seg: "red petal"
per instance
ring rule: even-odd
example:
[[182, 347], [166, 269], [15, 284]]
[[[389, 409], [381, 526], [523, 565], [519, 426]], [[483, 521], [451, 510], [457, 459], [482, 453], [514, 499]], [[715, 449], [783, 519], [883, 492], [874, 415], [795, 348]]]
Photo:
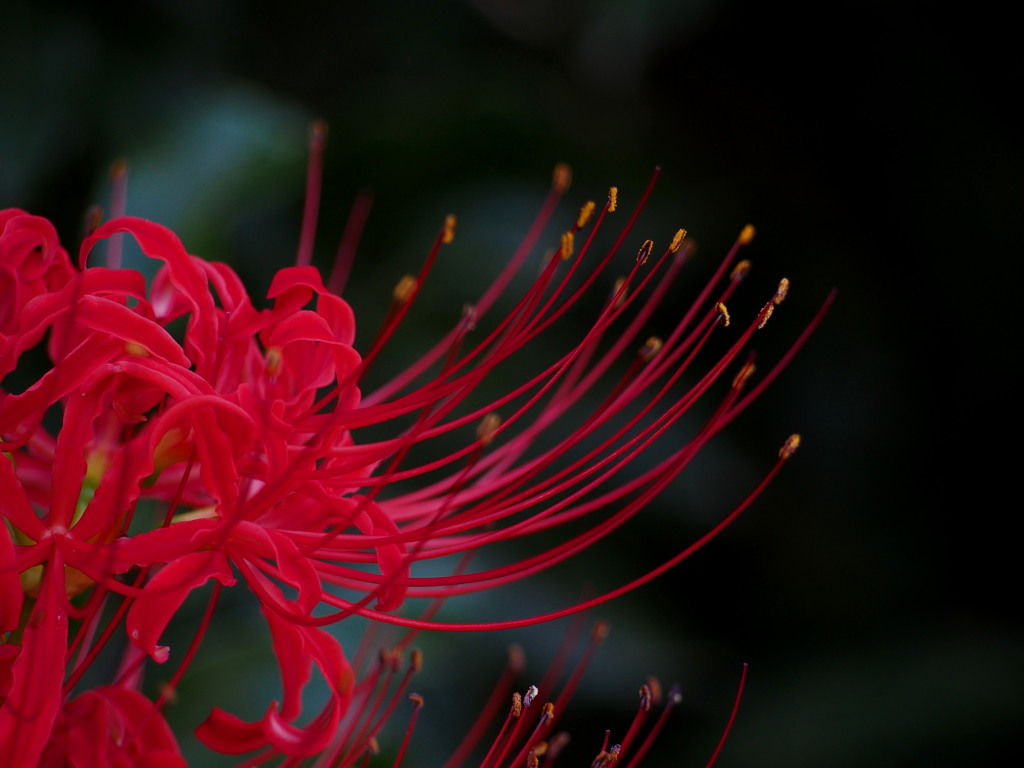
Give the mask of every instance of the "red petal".
[[236, 581], [227, 560], [222, 553], [215, 551], [204, 551], [181, 556], [165, 566], [146, 584], [145, 595], [136, 599], [129, 610], [126, 623], [128, 636], [136, 646], [160, 663], [167, 661], [169, 648], [157, 645], [160, 635], [192, 589], [202, 585], [210, 578], [215, 578], [226, 586], [232, 586]]
[[4, 762], [12, 766], [35, 766], [48, 740], [61, 704], [68, 625], [64, 591], [65, 586], [64, 565], [56, 550], [45, 568], [40, 592], [24, 632], [21, 651], [13, 665], [11, 689], [0, 710], [0, 744], [4, 745]]

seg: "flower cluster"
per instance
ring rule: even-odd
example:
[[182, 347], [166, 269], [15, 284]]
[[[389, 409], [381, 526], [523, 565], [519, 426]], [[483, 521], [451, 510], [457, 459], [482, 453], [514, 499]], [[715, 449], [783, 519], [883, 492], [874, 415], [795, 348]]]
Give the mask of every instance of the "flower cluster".
[[[595, 256], [594, 237], [617, 204], [614, 188], [604, 205], [587, 204], [510, 310], [487, 330], [475, 331], [525, 266], [569, 182], [562, 167], [522, 246], [477, 303], [467, 307], [444, 338], [389, 382], [364, 394], [364, 377], [413, 304], [440, 250], [454, 238], [454, 218], [445, 222], [419, 274], [401, 281], [383, 328], [363, 355], [354, 349], [355, 321], [350, 305], [304, 259], [274, 275], [264, 308], [257, 308], [234, 270], [190, 254], [170, 229], [123, 215], [97, 226], [72, 261], [49, 221], [14, 208], [0, 212], [0, 480], [0, 740], [10, 765], [183, 765], [179, 747], [162, 714], [215, 616], [219, 593], [242, 582], [258, 600], [280, 668], [282, 698], [252, 723], [215, 707], [196, 734], [211, 750], [253, 755], [249, 766], [284, 757], [289, 764], [318, 756], [322, 765], [348, 765], [365, 756], [420, 660], [413, 652], [402, 675], [402, 655], [416, 630], [442, 628], [465, 631], [532, 624], [587, 609], [652, 578], [691, 553], [741, 512], [797, 446], [791, 437], [761, 484], [714, 529], [671, 561], [610, 592], [549, 614], [459, 626], [434, 619], [443, 599], [510, 583], [557, 565], [622, 526], [681, 473], [702, 446], [748, 405], [802, 344], [817, 318], [777, 365], [751, 387], [753, 364], [740, 353], [785, 296], [785, 281], [721, 354], [698, 370], [694, 363], [710, 337], [730, 322], [726, 305], [749, 265], [732, 263], [754, 232], [747, 227], [696, 300], [664, 340], [639, 336], [690, 252], [681, 230], [659, 256], [645, 240], [625, 277], [612, 284], [605, 275], [621, 254], [649, 188], [610, 248]], [[326, 627], [355, 614], [404, 627], [408, 635], [366, 668], [352, 663]], [[535, 368], [525, 364], [548, 330], [591, 293], [611, 287], [609, 296], [567, 349]], [[206, 611], [187, 649], [160, 644], [188, 595], [209, 585]], [[159, 266], [153, 279], [100, 258], [98, 243], [125, 233]], [[631, 469], [700, 399], [717, 398], [691, 440], [662, 448], [650, 466]], [[532, 555], [504, 565], [473, 571], [470, 556], [486, 547], [526, 536], [544, 542]], [[330, 692], [320, 712], [303, 714], [303, 692], [315, 666]], [[120, 655], [117, 672], [103, 685], [83, 684], [83, 676], [112, 648]], [[156, 695], [143, 685], [147, 666], [169, 664], [177, 669]], [[455, 562], [447, 576], [417, 570], [423, 561]], [[537, 761], [539, 736], [524, 743], [522, 755]], [[571, 413], [572, 432], [547, 437]], [[546, 532], [573, 529], [553, 544]]]

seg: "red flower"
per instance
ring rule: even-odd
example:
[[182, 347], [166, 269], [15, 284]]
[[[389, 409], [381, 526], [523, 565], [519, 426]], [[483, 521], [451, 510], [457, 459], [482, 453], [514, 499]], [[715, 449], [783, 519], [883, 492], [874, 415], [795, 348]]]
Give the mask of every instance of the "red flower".
[[[250, 724], [216, 708], [197, 735], [217, 752], [306, 757], [323, 752], [350, 762], [367, 748], [384, 718], [374, 719], [397, 663], [391, 656], [361, 679], [324, 626], [356, 614], [411, 628], [485, 629], [537, 623], [585, 609], [641, 584], [687, 556], [736, 518], [796, 447], [791, 441], [761, 484], [710, 532], [670, 561], [607, 594], [543, 615], [461, 626], [432, 620], [437, 603], [420, 616], [397, 612], [410, 600], [446, 598], [505, 584], [551, 568], [618, 529], [679, 475], [702, 446], [744, 410], [804, 341], [820, 314], [775, 368], [750, 389], [751, 364], [736, 359], [786, 294], [786, 280], [719, 355], [697, 367], [708, 340], [730, 322], [726, 306], [748, 266], [731, 264], [753, 231], [746, 228], [690, 309], [664, 340], [639, 336], [689, 254], [682, 230], [658, 256], [649, 240], [603, 306], [561, 355], [533, 366], [540, 339], [598, 286], [629, 235], [649, 188], [611, 247], [594, 257], [596, 235], [616, 205], [615, 189], [601, 208], [589, 203], [509, 313], [486, 331], [472, 333], [523, 268], [568, 182], [563, 168], [527, 239], [487, 292], [457, 320], [448, 335], [396, 378], [365, 395], [360, 390], [367, 372], [411, 308], [439, 250], [452, 239], [454, 220], [445, 223], [419, 275], [400, 283], [391, 313], [373, 345], [362, 356], [354, 350], [355, 322], [350, 306], [309, 265], [284, 269], [272, 280], [269, 309], [257, 310], [233, 270], [189, 255], [175, 235], [160, 225], [134, 218], [112, 219], [86, 238], [74, 270], [46, 222], [18, 211], [0, 213], [0, 282], [10, 286], [0, 310], [0, 356], [6, 373], [17, 368], [24, 353], [46, 339], [52, 366], [21, 392], [0, 392], [0, 507], [9, 535], [0, 535], [0, 723], [0, 740], [22, 764], [61, 762], [84, 739], [95, 764], [179, 764], [175, 741], [159, 713], [168, 695], [151, 702], [141, 693], [143, 659], [178, 662], [170, 690], [184, 673], [211, 619], [219, 591], [242, 579], [261, 603], [281, 669], [283, 702], [270, 702], [261, 720]], [[473, 572], [467, 558], [484, 547], [570, 525], [577, 532], [523, 560]], [[88, 264], [95, 244], [117, 233], [130, 233], [147, 256], [164, 262], [150, 286], [134, 271]], [[160, 643], [188, 593], [212, 580], [216, 586], [194, 644], [182, 653]], [[83, 675], [122, 627], [131, 643], [118, 678], [108, 686], [75, 694]], [[718, 398], [690, 442], [669, 445], [643, 470], [627, 474], [696, 402]], [[322, 712], [303, 719], [301, 698], [314, 664], [332, 692]], [[464, 559], [450, 575], [422, 575], [416, 564], [455, 555]], [[62, 422], [54, 438], [42, 426], [55, 416]], [[605, 382], [622, 361], [620, 379]]]

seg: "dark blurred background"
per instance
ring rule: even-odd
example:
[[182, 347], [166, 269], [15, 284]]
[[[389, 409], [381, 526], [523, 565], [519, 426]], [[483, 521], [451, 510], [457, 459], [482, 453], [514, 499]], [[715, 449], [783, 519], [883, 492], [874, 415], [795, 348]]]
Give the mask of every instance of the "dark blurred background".
[[[840, 296], [823, 325], [783, 377], [639, 523], [554, 582], [536, 582], [502, 612], [523, 615], [568, 605], [586, 582], [606, 590], [671, 556], [719, 519], [765, 471], [784, 435], [800, 430], [806, 446], [753, 508], [727, 533], [663, 579], [605, 607], [613, 628], [573, 708], [574, 764], [589, 764], [607, 727], [621, 739], [644, 675], [682, 682], [685, 699], [648, 764], [703, 765], [727, 718], [742, 662], [751, 662], [748, 690], [719, 766], [940, 766], [1016, 764], [1024, 699], [1017, 543], [999, 481], [1019, 472], [1009, 388], [1016, 387], [1019, 343], [998, 283], [1008, 279], [1021, 203], [1020, 79], [1013, 26], [979, 7], [906, 2], [762, 3], [722, 0], [508, 0], [295, 4], [166, 0], [140, 3], [6, 3], [0, 30], [0, 203], [51, 217], [72, 251], [88, 205], [107, 200], [106, 169], [119, 156], [130, 160], [128, 211], [172, 226], [193, 253], [233, 263], [257, 291], [294, 256], [301, 212], [307, 124], [317, 116], [331, 123], [316, 263], [328, 265], [350, 205], [361, 189], [375, 198], [348, 297], [356, 309], [363, 344], [383, 315], [392, 283], [418, 265], [445, 213], [459, 213], [461, 229], [448, 266], [423, 295], [422, 313], [391, 351], [394, 366], [441, 330], [513, 250], [545, 192], [554, 162], [569, 161], [576, 173], [560, 221], [616, 183], [630, 206], [656, 164], [664, 173], [636, 233], [662, 243], [681, 225], [700, 243], [688, 287], [708, 273], [745, 222], [757, 224], [749, 313], [784, 273], [794, 285], [766, 351], [779, 353], [835, 285]], [[519, 632], [423, 638], [428, 663], [415, 687], [427, 697], [410, 766], [438, 766], [476, 712], [512, 641], [524, 644], [536, 679], [565, 629], [559, 625]], [[186, 681], [198, 706], [170, 714], [185, 729], [206, 705], [201, 678], [218, 664], [207, 658]], [[265, 658], [227, 638], [210, 646], [252, 661], [245, 678], [263, 680]], [[455, 621], [484, 616], [494, 603], [468, 600], [442, 614]]]

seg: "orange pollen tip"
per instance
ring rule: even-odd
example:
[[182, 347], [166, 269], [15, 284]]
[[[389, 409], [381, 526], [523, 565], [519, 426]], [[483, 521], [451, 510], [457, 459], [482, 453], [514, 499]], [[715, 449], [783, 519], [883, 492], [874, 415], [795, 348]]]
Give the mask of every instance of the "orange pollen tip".
[[322, 119], [317, 119], [310, 124], [310, 145], [321, 149], [326, 145], [326, 141], [328, 132], [328, 125], [326, 121]]
[[617, 207], [618, 188], [615, 186], [611, 186], [608, 194], [607, 211], [609, 212], [614, 212]]
[[567, 260], [574, 254], [574, 236], [572, 231], [568, 231], [562, 234], [561, 239], [560, 256], [562, 260]]
[[532, 750], [527, 759], [527, 768], [539, 768], [539, 759]]
[[554, 191], [560, 194], [567, 192], [571, 184], [572, 178], [572, 173], [571, 166], [564, 162], [560, 162], [555, 166], [553, 174], [553, 180], [552, 184]]
[[641, 265], [645, 264], [654, 246], [653, 240], [648, 239], [642, 244], [637, 254], [636, 263]]
[[517, 692], [513, 692], [512, 697], [512, 705], [511, 714], [513, 718], [517, 718], [521, 716], [523, 707], [523, 700], [521, 695]]
[[163, 682], [159, 684], [160, 697], [171, 704], [177, 704], [179, 701], [179, 696], [177, 693], [176, 687], [166, 682]]
[[539, 741], [533, 748], [529, 754], [539, 757], [544, 756], [548, 751], [548, 742], [544, 741]]
[[488, 445], [493, 439], [502, 422], [500, 415], [494, 412], [486, 415], [478, 425], [476, 433], [478, 441], [483, 445]]
[[594, 625], [591, 631], [591, 638], [593, 642], [599, 643], [604, 641], [607, 637], [610, 631], [610, 623], [605, 620], [598, 620]]
[[454, 237], [457, 220], [455, 215], [448, 214], [445, 219], [442, 231], [442, 242], [445, 244], [449, 244], [453, 241]]
[[393, 290], [393, 298], [396, 303], [401, 304], [407, 303], [413, 296], [418, 286], [418, 283], [415, 277], [407, 274], [401, 278]]
[[85, 224], [86, 236], [90, 235], [98, 228], [102, 221], [103, 215], [103, 210], [101, 206], [97, 205], [91, 205], [87, 212], [85, 219]]
[[149, 357], [149, 350], [143, 345], [133, 341], [126, 341], [124, 347], [125, 353], [131, 356], [144, 357]]
[[423, 707], [424, 703], [424, 698], [420, 695], [415, 693], [411, 693], [408, 698], [413, 704], [414, 708], [419, 709]]
[[677, 253], [681, 247], [688, 232], [684, 229], [679, 229], [675, 234], [670, 244], [669, 249], [670, 253]]
[[413, 649], [410, 656], [410, 669], [415, 673], [421, 672], [423, 661], [423, 652], [419, 649]]
[[118, 158], [111, 165], [109, 174], [111, 181], [118, 181], [122, 179], [127, 175], [128, 169], [128, 162], [123, 158]]
[[759, 329], [763, 328], [773, 313], [775, 307], [775, 303], [769, 302], [763, 310], [764, 314], [757, 327]]
[[801, 442], [801, 438], [799, 434], [794, 433], [788, 437], [781, 448], [780, 447], [779, 456], [784, 460], [788, 460], [799, 447]]
[[576, 222], [576, 229], [582, 229], [589, 221], [596, 206], [593, 201], [588, 201], [580, 209]]
[[727, 308], [725, 304], [720, 302], [716, 305], [716, 309], [721, 317], [723, 327], [728, 327], [730, 323], [730, 316]]
[[750, 243], [754, 237], [756, 231], [753, 225], [748, 224], [742, 229], [738, 239], [739, 244], [746, 245]]
[[514, 644], [508, 648], [509, 658], [508, 665], [510, 669], [516, 672], [520, 672], [525, 666], [525, 654], [521, 646]]
[[734, 378], [732, 385], [733, 388], [741, 388], [756, 370], [756, 366], [751, 362], [746, 362]]
[[463, 325], [466, 331], [470, 331], [476, 328], [477, 307], [472, 304], [466, 304], [463, 306], [462, 317]]
[[620, 306], [625, 300], [627, 296], [627, 291], [623, 290], [627, 280], [623, 277], [618, 277], [615, 282], [611, 294], [611, 298], [615, 300], [615, 307]]
[[639, 359], [644, 363], [650, 362], [657, 354], [663, 346], [663, 341], [658, 337], [652, 336], [646, 340], [639, 350], [638, 355]]
[[655, 677], [651, 676], [647, 678], [646, 684], [650, 691], [651, 691], [652, 701], [655, 705], [660, 704], [663, 694], [663, 690], [659, 680]]
[[564, 731], [560, 731], [553, 736], [548, 745], [548, 754], [553, 761], [561, 751], [570, 741], [570, 737], [568, 733]]
[[367, 743], [371, 754], [375, 755], [379, 754], [380, 750], [379, 743], [375, 736], [370, 736]]
[[788, 278], [782, 278], [779, 282], [775, 296], [773, 298], [773, 303], [776, 305], [781, 304], [785, 299], [787, 297], [790, 285]]
[[554, 716], [554, 704], [551, 702], [547, 702], [542, 706], [542, 711], [541, 718], [547, 720], [551, 720]]
[[278, 346], [271, 346], [266, 350], [265, 357], [265, 369], [268, 375], [272, 377], [277, 376], [280, 372], [283, 366], [283, 358], [282, 349]]
[[751, 262], [748, 260], [742, 260], [734, 267], [730, 275], [730, 280], [735, 281], [739, 281], [745, 278], [749, 274], [751, 267]]

